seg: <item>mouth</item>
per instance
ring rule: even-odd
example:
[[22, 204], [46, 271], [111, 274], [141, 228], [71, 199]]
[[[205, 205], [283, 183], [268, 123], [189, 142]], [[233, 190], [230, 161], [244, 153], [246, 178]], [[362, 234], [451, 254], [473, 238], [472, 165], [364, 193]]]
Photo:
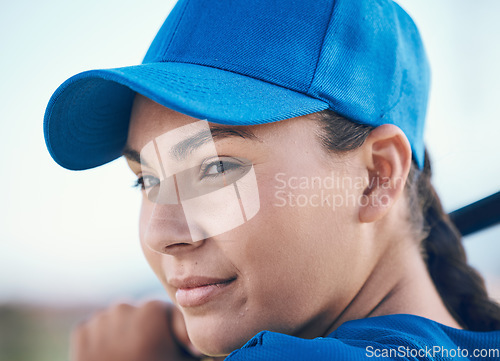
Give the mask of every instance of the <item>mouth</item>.
[[170, 284], [177, 288], [175, 295], [178, 305], [184, 308], [197, 307], [201, 306], [216, 298], [227, 290], [233, 283], [236, 279], [236, 277], [226, 279], [222, 279], [199, 277], [193, 277], [181, 280], [173, 280]]

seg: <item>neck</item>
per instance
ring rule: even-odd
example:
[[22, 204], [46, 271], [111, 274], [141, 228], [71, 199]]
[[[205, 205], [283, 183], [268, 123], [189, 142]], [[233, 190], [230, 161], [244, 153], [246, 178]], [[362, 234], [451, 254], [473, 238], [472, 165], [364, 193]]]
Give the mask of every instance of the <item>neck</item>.
[[325, 334], [329, 334], [345, 322], [351, 320], [393, 314], [411, 314], [427, 318], [451, 327], [460, 328], [460, 326], [448, 311], [434, 285], [419, 251], [418, 247], [413, 241], [399, 240], [388, 247], [371, 274], [358, 292], [339, 316], [329, 326]]

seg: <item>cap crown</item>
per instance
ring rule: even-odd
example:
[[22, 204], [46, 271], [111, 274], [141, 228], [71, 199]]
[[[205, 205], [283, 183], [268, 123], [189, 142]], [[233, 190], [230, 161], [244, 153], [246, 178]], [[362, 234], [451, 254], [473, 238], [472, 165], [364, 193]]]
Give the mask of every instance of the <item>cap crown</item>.
[[184, 62], [205, 65], [235, 72], [301, 92], [306, 93], [314, 77], [316, 66], [320, 56], [322, 43], [327, 30], [333, 4], [332, 0], [297, 1], [283, 0], [256, 0], [252, 1], [224, 0], [220, 1], [206, 0], [180, 0], [165, 22], [151, 46], [143, 62]]
[[230, 0], [180, 0], [176, 5], [158, 33], [146, 55], [143, 63], [162, 62], [177, 62], [204, 65], [245, 75], [296, 91], [326, 102], [332, 110], [355, 121], [376, 126], [386, 123], [398, 125], [408, 137], [419, 166], [423, 164], [423, 132], [430, 77], [428, 64], [417, 28], [409, 16], [394, 2], [386, 0]]

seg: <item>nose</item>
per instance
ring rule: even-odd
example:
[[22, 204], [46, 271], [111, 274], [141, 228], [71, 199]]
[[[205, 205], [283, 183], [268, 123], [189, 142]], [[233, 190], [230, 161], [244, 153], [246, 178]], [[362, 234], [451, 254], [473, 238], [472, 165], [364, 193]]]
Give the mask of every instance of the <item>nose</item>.
[[175, 255], [195, 249], [203, 244], [204, 237], [198, 237], [198, 239], [193, 240], [192, 234], [193, 230], [193, 224], [189, 225], [185, 216], [182, 205], [178, 204], [160, 204], [147, 201], [144, 201], [141, 209], [140, 224], [140, 234], [141, 242], [150, 249], [157, 253]]

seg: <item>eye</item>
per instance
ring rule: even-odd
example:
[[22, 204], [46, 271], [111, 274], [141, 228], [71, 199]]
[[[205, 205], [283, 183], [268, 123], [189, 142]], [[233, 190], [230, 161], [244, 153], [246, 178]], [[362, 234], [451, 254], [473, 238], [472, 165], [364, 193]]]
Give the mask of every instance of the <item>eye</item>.
[[159, 179], [153, 176], [147, 175], [138, 178], [134, 186], [143, 190], [151, 188], [156, 186], [160, 183]]
[[204, 176], [210, 176], [222, 174], [226, 171], [224, 170], [230, 168], [228, 167], [229, 163], [225, 163], [222, 161], [218, 161], [210, 164], [208, 166], [204, 171]]
[[201, 178], [212, 178], [221, 176], [233, 171], [238, 170], [242, 170], [246, 165], [237, 160], [233, 158], [219, 158], [216, 160], [207, 162], [207, 163], [201, 166]]

